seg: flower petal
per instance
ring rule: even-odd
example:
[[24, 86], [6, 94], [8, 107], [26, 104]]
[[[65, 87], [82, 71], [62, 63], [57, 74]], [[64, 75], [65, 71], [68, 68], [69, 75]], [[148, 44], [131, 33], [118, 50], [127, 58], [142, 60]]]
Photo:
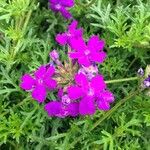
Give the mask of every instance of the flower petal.
[[74, 33], [75, 29], [76, 30], [78, 23], [76, 20], [73, 20], [71, 24], [68, 26], [68, 30], [70, 33]]
[[37, 100], [39, 103], [44, 102], [44, 101], [46, 98], [46, 91], [45, 87], [41, 85], [37, 85], [33, 91], [32, 94], [33, 99]]
[[106, 88], [106, 84], [105, 83], [102, 75], [99, 75], [95, 76], [93, 79], [92, 77], [91, 83], [91, 87], [94, 89], [95, 93], [99, 93], [105, 89]]
[[52, 11], [57, 12], [58, 12], [58, 10], [55, 5], [56, 4], [50, 3], [49, 7]]
[[61, 113], [61, 103], [59, 102], [50, 102], [46, 104], [44, 108], [47, 112], [49, 116], [56, 116]]
[[78, 62], [81, 66], [82, 65], [86, 67], [88, 67], [92, 64], [91, 63], [89, 59], [86, 55], [83, 55], [83, 57], [78, 58]]
[[76, 82], [79, 86], [84, 87], [84, 86], [88, 87], [88, 80], [86, 76], [87, 75], [85, 75], [82, 73], [78, 74], [75, 75], [75, 80]]
[[115, 99], [113, 94], [111, 94], [113, 93], [107, 90], [103, 92], [100, 94], [100, 97], [105, 101], [110, 103], [114, 101], [114, 99]]
[[94, 35], [89, 39], [87, 46], [88, 44], [88, 49], [93, 52], [97, 52], [103, 49], [105, 44], [106, 43], [102, 40], [99, 40], [99, 37]]
[[44, 65], [40, 66], [37, 70], [37, 72], [36, 70], [34, 74], [37, 79], [42, 78], [43, 78], [46, 72], [46, 67]]
[[80, 58], [82, 54], [81, 52], [70, 52], [69, 55], [70, 58], [75, 59]]
[[70, 98], [70, 99], [74, 100], [78, 99], [83, 96], [83, 92], [81, 88], [76, 86], [71, 86], [69, 87], [68, 88], [68, 95]]
[[96, 109], [95, 108], [94, 100], [93, 97], [85, 97], [80, 101], [79, 108], [79, 113], [82, 115], [93, 115], [94, 114]]
[[49, 0], [49, 2], [54, 4], [58, 4], [60, 0]]
[[63, 90], [64, 89], [60, 88], [58, 90], [58, 98], [61, 99], [63, 95]]
[[57, 34], [56, 39], [56, 40], [59, 44], [63, 46], [63, 45], [67, 44], [68, 37], [66, 33], [61, 33], [63, 34]]
[[102, 51], [103, 52], [99, 52], [91, 53], [90, 56], [90, 60], [94, 62], [102, 63], [105, 59], [106, 57], [106, 53]]
[[45, 74], [45, 77], [49, 77], [53, 76], [54, 72], [55, 74], [55, 70], [54, 66], [49, 66]]
[[55, 89], [57, 85], [57, 82], [56, 81], [52, 79], [47, 77], [47, 78], [44, 79], [44, 83], [49, 90]]
[[74, 31], [75, 38], [77, 38], [82, 37], [83, 33], [83, 29], [81, 28], [78, 29]]
[[60, 2], [63, 6], [68, 7], [73, 7], [74, 5], [74, 0], [60, 0]]
[[109, 103], [102, 100], [100, 101], [98, 101], [97, 104], [99, 109], [102, 110], [106, 111], [110, 109], [110, 104]]
[[87, 49], [86, 44], [82, 37], [77, 37], [79, 38], [72, 38], [70, 41], [70, 45], [72, 49], [78, 51], [79, 52], [83, 52]]
[[26, 75], [23, 75], [21, 79], [22, 81], [20, 85], [21, 88], [25, 90], [31, 90], [35, 84], [35, 80], [32, 78], [33, 77], [28, 74], [24, 74]]
[[69, 103], [67, 110], [68, 108], [68, 111], [69, 115], [74, 117], [78, 115], [79, 113], [79, 103], [71, 103], [70, 105]]
[[68, 10], [67, 11], [65, 7], [61, 7], [60, 12], [64, 18], [69, 19], [73, 16], [71, 14]]
[[64, 45], [67, 44], [68, 37], [66, 33], [61, 33], [63, 34], [58, 34], [57, 33], [56, 40], [60, 45]]

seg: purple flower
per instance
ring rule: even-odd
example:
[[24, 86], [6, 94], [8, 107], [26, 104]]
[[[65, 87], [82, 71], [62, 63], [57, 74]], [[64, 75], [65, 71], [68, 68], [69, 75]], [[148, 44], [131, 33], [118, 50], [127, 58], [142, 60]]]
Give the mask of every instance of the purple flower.
[[89, 67], [85, 67], [83, 66], [79, 69], [78, 73], [81, 74], [79, 73], [85, 74], [88, 78], [90, 80], [95, 76], [98, 74], [98, 67], [95, 65], [90, 65]]
[[107, 90], [104, 89], [106, 89], [106, 85], [103, 79], [103, 77], [102, 75], [98, 75], [92, 78], [90, 83], [87, 78], [85, 74], [80, 73], [75, 76], [75, 79], [76, 85], [73, 85], [68, 88], [68, 96], [73, 100], [77, 100], [81, 99], [79, 103], [79, 113], [82, 115], [91, 115], [95, 113], [96, 108], [95, 107], [97, 103], [98, 108], [102, 110], [108, 110], [109, 108], [109, 102], [110, 104], [113, 100], [114, 102], [114, 97], [112, 93]]
[[77, 38], [82, 37], [83, 33], [83, 29], [79, 28], [81, 29], [76, 29], [78, 24], [78, 22], [74, 20], [68, 27], [68, 31], [64, 33], [60, 34], [57, 34], [56, 39], [56, 40], [60, 45], [64, 45], [69, 44], [71, 47], [72, 40]]
[[45, 109], [48, 113], [48, 115], [54, 117], [54, 116], [62, 118], [69, 116], [75, 117], [76, 116], [79, 114], [79, 103], [72, 101], [67, 94], [64, 94], [63, 90], [61, 87], [58, 91], [58, 100], [56, 101], [52, 101], [48, 103], [45, 105]]
[[138, 73], [138, 75], [142, 77], [143, 75], [144, 77], [144, 70], [141, 68], [140, 68], [137, 73]]
[[20, 85], [21, 88], [28, 91], [32, 91], [32, 97], [38, 101], [39, 103], [43, 102], [46, 98], [46, 93], [47, 91], [45, 90], [51, 90], [55, 88], [57, 84], [56, 81], [51, 78], [54, 74], [55, 70], [53, 66], [45, 67], [47, 66], [40, 66], [36, 72], [35, 70], [34, 77], [30, 76], [32, 75], [27, 74], [23, 75], [21, 79], [22, 81]]
[[145, 88], [150, 88], [150, 74], [143, 82]]
[[74, 39], [72, 39], [71, 44], [73, 50], [74, 48], [74, 52], [70, 52], [69, 54], [70, 58], [75, 59], [77, 59], [79, 64], [81, 65], [85, 65], [83, 66], [88, 67], [94, 62], [102, 63], [105, 59], [106, 58], [106, 54], [103, 50], [105, 42], [104, 44], [104, 41], [100, 40], [99, 41], [99, 37], [94, 35], [94, 36], [91, 37], [88, 42], [86, 46], [86, 44], [82, 38]]
[[53, 65], [58, 64], [56, 65], [60, 65], [58, 66], [62, 65], [61, 61], [59, 59], [59, 53], [55, 50], [53, 50], [53, 51], [49, 53], [49, 55], [52, 60]]
[[62, 104], [64, 104], [66, 106], [70, 104], [71, 102], [71, 100], [67, 94], [66, 93], [63, 97], [62, 95], [62, 101], [61, 99]]
[[88, 96], [92, 96], [96, 94], [98, 94], [106, 88], [106, 85], [103, 79], [103, 76], [102, 75], [98, 75], [93, 78], [92, 78], [91, 82], [89, 82], [87, 76], [81, 73], [75, 75], [75, 79], [76, 85], [73, 85], [68, 88], [68, 94], [70, 98], [74, 100], [79, 99], [79, 98], [87, 95]]
[[74, 117], [78, 115], [79, 113], [79, 103], [75, 102], [72, 102], [70, 98], [69, 98], [67, 94], [63, 96], [62, 97], [61, 101], [57, 102], [59, 101], [55, 101], [49, 102], [49, 103], [45, 105], [45, 109], [48, 113], [49, 116], [54, 116], [58, 117], [63, 118], [67, 116], [72, 116]]
[[97, 105], [100, 110], [104, 110], [105, 111], [110, 109], [110, 102], [111, 104], [114, 100], [114, 96], [110, 91], [106, 90], [102, 92], [97, 96]]
[[55, 50], [54, 50], [50, 52], [49, 55], [52, 60], [55, 61], [59, 59], [59, 55], [57, 51]]
[[59, 116], [59, 115], [61, 112], [61, 103], [57, 101], [52, 101], [54, 102], [50, 102], [45, 105], [45, 109], [48, 113], [49, 116]]
[[49, 0], [50, 4], [50, 9], [55, 12], [60, 12], [64, 18], [69, 19], [73, 16], [70, 14], [70, 12], [65, 8], [73, 7], [74, 5], [74, 0]]

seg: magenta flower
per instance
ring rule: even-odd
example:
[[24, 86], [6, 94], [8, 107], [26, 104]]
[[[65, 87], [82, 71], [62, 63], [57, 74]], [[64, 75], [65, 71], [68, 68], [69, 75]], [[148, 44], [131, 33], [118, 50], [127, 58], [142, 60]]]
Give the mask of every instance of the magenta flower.
[[52, 66], [53, 65], [57, 64], [55, 65], [61, 65], [62, 64], [60, 60], [59, 59], [59, 53], [55, 50], [54, 50], [50, 52], [49, 55], [52, 60], [51, 64], [52, 62]]
[[99, 37], [94, 35], [94, 36], [91, 37], [88, 42], [86, 46], [86, 44], [82, 38], [74, 39], [72, 39], [71, 44], [73, 50], [74, 48], [74, 52], [70, 52], [69, 54], [70, 58], [75, 59], [77, 59], [79, 64], [82, 65], [86, 66], [84, 67], [88, 67], [94, 62], [101, 63], [105, 60], [106, 56], [106, 53], [103, 51], [104, 45], [105, 44], [103, 40], [99, 40]]
[[92, 82], [89, 82], [87, 76], [81, 73], [76, 75], [75, 78], [76, 85], [73, 85], [68, 88], [68, 93], [69, 97], [73, 100], [77, 100], [81, 99], [79, 103], [79, 113], [82, 115], [91, 115], [95, 113], [96, 108], [95, 106], [97, 105], [99, 109], [104, 110], [108, 110], [109, 108], [109, 103], [113, 101], [114, 101], [114, 99], [113, 95], [109, 92], [104, 89], [106, 89], [106, 85], [103, 79], [103, 77], [102, 75], [98, 75], [92, 78], [91, 81]]
[[54, 116], [63, 118], [67, 116], [71, 116], [74, 117], [78, 115], [79, 113], [79, 104], [76, 102], [72, 102], [70, 98], [69, 99], [68, 95], [63, 95], [65, 96], [62, 96], [60, 101], [54, 101], [50, 102], [45, 105], [45, 109], [48, 113], [49, 116]]
[[98, 108], [101, 110], [109, 110], [110, 108], [110, 102], [111, 104], [114, 100], [114, 96], [110, 91], [106, 90], [104, 90], [104, 91], [100, 93], [97, 97], [97, 100], [96, 100]]
[[61, 34], [57, 34], [56, 39], [56, 40], [60, 45], [64, 45], [69, 44], [71, 47], [72, 44], [72, 40], [74, 39], [78, 39], [76, 38], [82, 37], [83, 33], [83, 29], [79, 28], [81, 29], [76, 29], [78, 24], [78, 22], [74, 20], [68, 27], [68, 31], [66, 32]]
[[21, 79], [22, 81], [20, 85], [21, 88], [28, 91], [32, 91], [32, 97], [38, 101], [39, 103], [43, 102], [46, 98], [47, 92], [47, 90], [51, 90], [55, 88], [57, 84], [56, 81], [51, 78], [54, 74], [55, 70], [53, 66], [49, 66], [48, 69], [46, 66], [43, 66], [39, 67], [37, 71], [35, 71], [34, 75], [35, 77], [30, 76], [32, 75], [27, 74], [23, 75]]
[[89, 80], [91, 80], [94, 76], [98, 75], [98, 67], [95, 65], [91, 65], [88, 67], [81, 66], [81, 67], [78, 71], [79, 75], [81, 73], [86, 75]]
[[50, 52], [49, 55], [52, 60], [55, 61], [59, 59], [59, 55], [57, 51], [55, 50], [54, 50]]
[[74, 0], [49, 0], [50, 5], [50, 9], [55, 12], [60, 12], [64, 18], [69, 19], [72, 17], [71, 13], [65, 8], [73, 7], [74, 5]]

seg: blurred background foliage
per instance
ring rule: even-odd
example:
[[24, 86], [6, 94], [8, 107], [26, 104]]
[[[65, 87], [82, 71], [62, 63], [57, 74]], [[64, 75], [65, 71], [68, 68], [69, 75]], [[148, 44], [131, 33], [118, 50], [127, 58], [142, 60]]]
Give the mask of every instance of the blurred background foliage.
[[[49, 63], [48, 53], [54, 48], [60, 51], [62, 58], [67, 56], [63, 55], [67, 48], [58, 46], [55, 40], [55, 35], [66, 30], [69, 21], [65, 20], [58, 14], [54, 14], [48, 7], [48, 2], [45, 0], [0, 0], [0, 149], [34, 150], [67, 150], [71, 149], [80, 150], [131, 150], [150, 150], [150, 102], [149, 97], [142, 94], [133, 97], [97, 126], [93, 128], [94, 123], [101, 119], [106, 113], [97, 111], [95, 115], [91, 116], [61, 119], [57, 118], [49, 118], [43, 108], [44, 105], [40, 105], [30, 97], [30, 94], [21, 90], [19, 86], [20, 78], [25, 72], [32, 73], [39, 65]], [[145, 67], [150, 61], [150, 0], [98, 0], [90, 6], [86, 8], [76, 4], [71, 10], [74, 18], [79, 21], [79, 26], [84, 28], [84, 35], [87, 40], [91, 35], [96, 34], [106, 41], [105, 51], [108, 53], [106, 62], [99, 66], [99, 70], [104, 76], [106, 80], [116, 79], [126, 77], [136, 76], [136, 73], [139, 67]], [[124, 97], [129, 95], [130, 91], [136, 91], [138, 84], [135, 80], [131, 82], [121, 83], [108, 85], [109, 89], [114, 93], [116, 100], [112, 107]], [[89, 1], [76, 0], [77, 3], [80, 2], [84, 3]], [[50, 93], [49, 98], [55, 96]]]

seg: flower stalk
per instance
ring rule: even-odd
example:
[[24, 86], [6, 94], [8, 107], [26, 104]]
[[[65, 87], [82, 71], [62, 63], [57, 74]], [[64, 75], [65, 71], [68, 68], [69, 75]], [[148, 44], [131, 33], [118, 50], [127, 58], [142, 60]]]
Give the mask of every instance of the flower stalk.
[[105, 120], [110, 116], [123, 104], [128, 100], [135, 96], [139, 93], [142, 92], [138, 89], [137, 91], [133, 92], [130, 93], [129, 96], [126, 97], [118, 102], [112, 109], [107, 112], [96, 122], [95, 122], [93, 126], [90, 130], [91, 132], [93, 130], [98, 126]]
[[132, 81], [140, 79], [137, 77], [131, 77], [129, 78], [118, 79], [105, 81], [106, 84], [116, 83], [123, 82]]

